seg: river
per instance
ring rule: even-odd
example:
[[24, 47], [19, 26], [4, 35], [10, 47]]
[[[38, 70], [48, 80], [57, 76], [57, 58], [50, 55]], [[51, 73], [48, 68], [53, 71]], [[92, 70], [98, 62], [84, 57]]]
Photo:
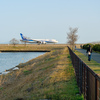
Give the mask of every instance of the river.
[[46, 52], [2, 52], [4, 53], [0, 53], [0, 72], [2, 72], [8, 69], [12, 68], [21, 63], [24, 63], [32, 59], [33, 58], [35, 58], [39, 56], [40, 55], [44, 54]]

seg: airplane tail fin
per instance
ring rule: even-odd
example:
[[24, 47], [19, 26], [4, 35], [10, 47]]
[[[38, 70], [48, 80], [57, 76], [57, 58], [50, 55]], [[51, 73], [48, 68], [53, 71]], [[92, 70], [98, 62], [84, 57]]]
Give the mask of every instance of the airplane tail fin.
[[20, 33], [22, 39], [23, 39], [23, 35], [24, 34]]
[[22, 35], [24, 34], [20, 33], [22, 40], [27, 41], [27, 37], [26, 37]]

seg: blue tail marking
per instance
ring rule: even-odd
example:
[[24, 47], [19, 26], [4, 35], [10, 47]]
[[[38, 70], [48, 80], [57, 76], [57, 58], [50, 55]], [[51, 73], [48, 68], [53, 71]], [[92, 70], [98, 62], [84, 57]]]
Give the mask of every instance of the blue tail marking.
[[22, 35], [24, 34], [20, 33], [21, 37], [23, 40], [27, 40], [27, 38]]

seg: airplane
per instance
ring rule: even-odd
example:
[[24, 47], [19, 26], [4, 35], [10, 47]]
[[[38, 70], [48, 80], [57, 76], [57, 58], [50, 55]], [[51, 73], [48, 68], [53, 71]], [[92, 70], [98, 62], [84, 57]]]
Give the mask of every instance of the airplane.
[[24, 34], [20, 33], [22, 40], [19, 40], [26, 43], [36, 43], [40, 44], [53, 43], [57, 43], [58, 41], [54, 39], [31, 39], [24, 36], [22, 35]]

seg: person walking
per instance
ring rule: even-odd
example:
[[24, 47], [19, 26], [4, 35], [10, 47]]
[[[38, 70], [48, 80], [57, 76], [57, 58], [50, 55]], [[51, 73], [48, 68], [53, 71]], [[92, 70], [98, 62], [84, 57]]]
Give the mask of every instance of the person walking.
[[86, 53], [88, 53], [88, 61], [91, 61], [92, 51], [92, 49], [90, 45], [89, 46], [87, 49]]

